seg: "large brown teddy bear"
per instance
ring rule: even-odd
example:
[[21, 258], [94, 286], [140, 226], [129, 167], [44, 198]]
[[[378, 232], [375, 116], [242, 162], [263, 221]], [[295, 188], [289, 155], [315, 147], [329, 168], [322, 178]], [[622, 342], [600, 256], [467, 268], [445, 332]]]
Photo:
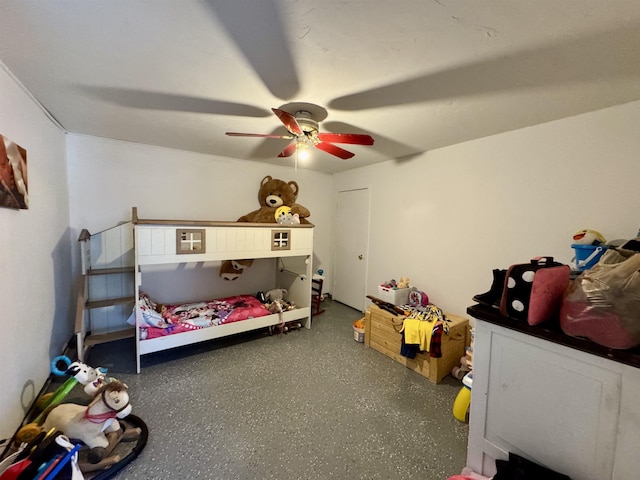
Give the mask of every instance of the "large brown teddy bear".
[[275, 214], [277, 209], [282, 206], [286, 206], [291, 208], [291, 213], [299, 216], [301, 223], [309, 223], [305, 218], [310, 216], [309, 210], [301, 205], [295, 203], [299, 192], [299, 185], [294, 181], [286, 182], [282, 180], [272, 178], [271, 176], [265, 176], [261, 182], [258, 197], [260, 208], [240, 217], [237, 221], [240, 222], [263, 223], [276, 223]]
[[[303, 206], [295, 203], [299, 192], [299, 185], [294, 181], [286, 182], [282, 180], [276, 179], [270, 176], [265, 176], [261, 182], [258, 197], [260, 208], [240, 217], [237, 222], [262, 223], [277, 223], [276, 218], [276, 210], [280, 207], [285, 206], [291, 208], [291, 214], [299, 217], [300, 223], [309, 223], [305, 218], [310, 216], [309, 210]], [[253, 260], [247, 259], [245, 260], [234, 260], [224, 261], [220, 268], [220, 276], [226, 280], [236, 280], [242, 275], [245, 269], [251, 266]]]

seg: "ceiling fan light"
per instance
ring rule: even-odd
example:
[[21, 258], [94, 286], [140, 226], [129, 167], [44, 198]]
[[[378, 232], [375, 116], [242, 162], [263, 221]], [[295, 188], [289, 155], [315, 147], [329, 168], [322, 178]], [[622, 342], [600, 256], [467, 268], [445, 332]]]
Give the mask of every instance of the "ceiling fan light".
[[297, 141], [296, 144], [296, 150], [297, 156], [300, 160], [304, 161], [308, 159], [310, 154], [308, 146], [306, 142], [302, 141]]

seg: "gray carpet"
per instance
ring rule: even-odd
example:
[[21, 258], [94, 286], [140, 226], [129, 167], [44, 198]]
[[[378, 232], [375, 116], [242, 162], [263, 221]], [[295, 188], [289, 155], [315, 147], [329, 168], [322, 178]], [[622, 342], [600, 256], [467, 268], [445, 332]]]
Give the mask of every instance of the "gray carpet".
[[325, 300], [325, 313], [313, 319], [312, 330], [296, 330], [283, 335], [269, 336], [262, 331], [144, 356], [142, 374], [135, 375], [135, 360], [131, 352], [134, 344], [129, 340], [100, 345], [92, 349], [88, 364], [109, 368], [109, 374], [129, 384], [134, 413], [145, 421], [149, 428], [149, 441], [141, 456], [113, 478], [120, 479], [410, 479], [439, 480], [460, 472], [465, 464], [468, 426], [456, 420], [450, 411], [462, 383], [448, 376], [439, 386], [376, 351], [354, 341], [352, 323], [363, 315], [337, 302]]

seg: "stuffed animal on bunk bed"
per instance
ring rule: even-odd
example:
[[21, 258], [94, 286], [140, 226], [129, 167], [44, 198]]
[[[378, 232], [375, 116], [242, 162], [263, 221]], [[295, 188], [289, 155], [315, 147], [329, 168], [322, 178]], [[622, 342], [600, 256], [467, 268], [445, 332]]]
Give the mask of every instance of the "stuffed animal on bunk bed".
[[295, 304], [287, 300], [287, 296], [288, 292], [286, 289], [278, 289], [269, 290], [265, 295], [265, 305], [268, 310], [272, 313], [280, 313], [291, 310], [295, 309]]
[[[286, 182], [268, 175], [262, 179], [258, 193], [260, 208], [242, 216], [237, 220], [238, 222], [261, 223], [279, 223], [277, 217], [281, 216], [283, 221], [297, 222], [308, 225], [306, 218], [310, 216], [309, 210], [296, 202], [299, 191], [299, 187], [296, 181]], [[226, 280], [237, 280], [251, 264], [254, 260], [247, 259], [243, 260], [229, 260], [222, 262], [219, 275]], [[283, 211], [278, 212], [279, 207], [290, 207], [283, 215], [278, 215]]]
[[300, 224], [300, 218], [298, 214], [293, 214], [290, 207], [286, 206], [280, 206], [276, 211], [275, 215], [275, 219], [278, 224], [285, 225], [293, 225]]
[[280, 319], [280, 323], [269, 327], [269, 332], [272, 336], [275, 332], [281, 334], [292, 330], [301, 328], [302, 324], [298, 321], [284, 322], [283, 312], [295, 309], [295, 305], [293, 303], [286, 300], [287, 289], [272, 289], [265, 294], [265, 305], [270, 312], [279, 315]]
[[239, 278], [243, 273], [245, 269], [250, 267], [253, 263], [253, 259], [245, 259], [243, 260], [228, 260], [221, 263], [220, 270], [220, 276], [226, 280], [235, 280]]
[[284, 206], [291, 208], [291, 213], [299, 216], [301, 223], [309, 223], [305, 218], [310, 216], [310, 211], [303, 206], [296, 203], [297, 197], [299, 193], [299, 187], [296, 181], [291, 181], [287, 182], [267, 176], [262, 179], [258, 193], [258, 199], [260, 208], [240, 217], [237, 221], [240, 222], [263, 223], [276, 223], [276, 212], [279, 207]]

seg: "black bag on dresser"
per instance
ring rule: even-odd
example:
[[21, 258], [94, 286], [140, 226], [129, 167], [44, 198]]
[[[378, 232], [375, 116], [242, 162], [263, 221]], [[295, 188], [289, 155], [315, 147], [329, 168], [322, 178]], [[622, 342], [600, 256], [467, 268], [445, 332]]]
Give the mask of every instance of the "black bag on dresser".
[[553, 261], [553, 257], [536, 257], [526, 264], [514, 264], [506, 272], [505, 282], [500, 303], [500, 310], [502, 315], [521, 320], [526, 321], [531, 325], [536, 325], [550, 319], [558, 314], [561, 304], [563, 294], [569, 283], [570, 277], [570, 266]]

